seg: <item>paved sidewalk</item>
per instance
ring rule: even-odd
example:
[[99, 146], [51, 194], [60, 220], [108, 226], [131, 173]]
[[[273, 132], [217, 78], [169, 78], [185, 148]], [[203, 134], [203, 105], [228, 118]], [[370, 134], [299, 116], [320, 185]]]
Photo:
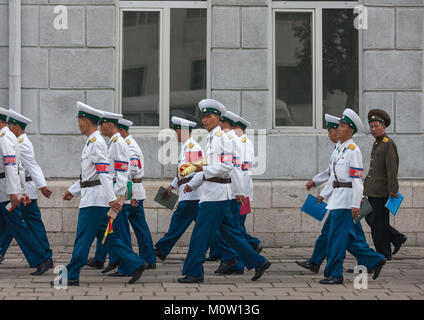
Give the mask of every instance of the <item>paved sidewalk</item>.
[[[156, 270], [147, 270], [136, 284], [130, 285], [126, 283], [129, 278], [113, 278], [100, 274], [100, 270], [94, 270], [84, 267], [81, 274], [80, 287], [71, 287], [66, 290], [58, 290], [50, 287], [50, 283], [57, 275], [52, 270], [42, 276], [30, 276], [31, 272], [19, 248], [13, 245], [9, 250], [4, 261], [0, 266], [0, 300], [19, 299], [64, 299], [69, 300], [92, 299], [112, 300], [121, 299], [157, 299], [180, 300], [196, 299], [223, 300], [299, 299], [316, 300], [340, 299], [344, 300], [357, 299], [384, 300], [391, 299], [424, 300], [424, 248], [403, 247], [393, 260], [386, 264], [379, 278], [375, 281], [368, 275], [368, 289], [355, 289], [353, 285], [356, 274], [344, 273], [345, 279], [344, 285], [328, 286], [319, 285], [318, 281], [323, 278], [322, 271], [318, 274], [308, 272], [294, 264], [295, 260], [303, 260], [311, 255], [312, 248], [265, 248], [263, 253], [273, 264], [259, 281], [253, 282], [249, 279], [254, 275], [253, 269], [243, 275], [231, 276], [216, 276], [213, 271], [218, 267], [218, 262], [205, 262], [205, 282], [201, 284], [179, 284], [176, 280], [180, 275], [187, 248], [176, 248], [165, 262], [158, 262]], [[53, 247], [55, 265], [66, 265], [70, 259], [72, 247], [58, 247]], [[347, 253], [344, 269], [354, 267], [354, 258]]]

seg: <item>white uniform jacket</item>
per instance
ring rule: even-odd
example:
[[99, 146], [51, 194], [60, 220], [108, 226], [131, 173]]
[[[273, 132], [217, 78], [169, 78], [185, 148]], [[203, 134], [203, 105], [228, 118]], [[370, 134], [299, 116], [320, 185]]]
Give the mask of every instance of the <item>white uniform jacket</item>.
[[[316, 175], [312, 178], [312, 180], [315, 184], [315, 186], [318, 186], [324, 183], [329, 179], [331, 172], [330, 166], [327, 167], [327, 168]], [[337, 142], [334, 147], [334, 150], [338, 147], [339, 143]]]
[[[129, 179], [141, 179], [144, 175], [144, 157], [140, 147], [134, 138], [130, 135], [124, 139], [125, 143], [128, 147], [129, 154], [130, 158], [129, 175]], [[146, 192], [142, 182], [138, 183], [132, 182], [132, 199], [140, 200], [144, 200], [146, 197]], [[129, 204], [129, 201], [125, 202]]]
[[[204, 156], [203, 151], [199, 143], [190, 137], [182, 146], [178, 161], [178, 169], [183, 165], [187, 163], [202, 159]], [[200, 186], [198, 189], [191, 192], [184, 193], [184, 188], [186, 184], [182, 184], [179, 188], [177, 183], [180, 177], [176, 176], [170, 185], [175, 189], [179, 189], [179, 201], [200, 200], [201, 191], [202, 187]], [[194, 177], [197, 173], [193, 173], [185, 178]], [[201, 173], [199, 176], [203, 176]]]
[[246, 135], [243, 135], [239, 138], [242, 144], [241, 161], [242, 161], [241, 168], [243, 176], [244, 184], [243, 182], [244, 188], [244, 193], [245, 197], [249, 197], [249, 201], [253, 201], [253, 189], [252, 172], [254, 157], [254, 147], [252, 142], [248, 139]]
[[[339, 144], [332, 154], [330, 165], [330, 178], [321, 193], [322, 197], [327, 200], [327, 210], [342, 209], [346, 209], [359, 208], [361, 203], [363, 192], [363, 183], [362, 181], [363, 173], [362, 154], [358, 146], [351, 139], [341, 144]], [[333, 181], [344, 182], [352, 182], [352, 188], [333, 188]]]
[[19, 194], [26, 193], [24, 169], [23, 168], [21, 162], [20, 150], [17, 138], [6, 125], [0, 131], [0, 152], [1, 156], [0, 165], [0, 173], [5, 174], [5, 178], [0, 178], [0, 202], [10, 201], [10, 194]]
[[196, 190], [203, 182], [200, 202], [213, 201], [224, 201], [232, 199], [231, 185], [207, 181], [202, 181], [203, 177], [206, 179], [214, 178], [214, 177], [226, 179], [230, 178], [233, 167], [232, 160], [232, 143], [221, 129], [219, 125], [208, 133], [205, 152], [208, 165], [203, 167], [203, 171], [196, 174], [192, 180], [188, 184], [192, 189]]
[[23, 167], [25, 171], [25, 177], [31, 177], [31, 181], [26, 182], [26, 188], [30, 199], [34, 200], [38, 199], [38, 189], [47, 186], [46, 180], [40, 167], [35, 159], [34, 149], [33, 145], [25, 133], [17, 137], [20, 148], [21, 154], [21, 160]]
[[[116, 200], [116, 197], [113, 188], [112, 178], [109, 172], [109, 164], [107, 147], [105, 142], [99, 131], [96, 131], [89, 136], [87, 141], [84, 146], [81, 157], [81, 175], [80, 180], [76, 181], [69, 189], [70, 193], [75, 196], [81, 195], [81, 199], [79, 208], [92, 207], [92, 206], [109, 207], [109, 202]], [[101, 184], [93, 187], [81, 188], [80, 183], [82, 181], [95, 181], [100, 180]]]
[[113, 179], [114, 183], [114, 191], [117, 196], [125, 196], [127, 191], [128, 175], [128, 171], [130, 159], [128, 146], [122, 137], [119, 132], [110, 138], [108, 145], [108, 152], [110, 165], [110, 173]]

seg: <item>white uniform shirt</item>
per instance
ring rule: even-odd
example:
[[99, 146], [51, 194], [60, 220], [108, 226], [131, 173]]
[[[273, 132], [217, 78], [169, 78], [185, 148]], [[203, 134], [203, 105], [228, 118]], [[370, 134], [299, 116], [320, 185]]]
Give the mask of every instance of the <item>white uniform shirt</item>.
[[[187, 163], [195, 161], [204, 158], [203, 151], [199, 143], [190, 137], [182, 146], [178, 161], [178, 168]], [[178, 188], [177, 182], [179, 181], [178, 177], [175, 177], [171, 184], [171, 186], [175, 189], [179, 189], [179, 201], [199, 200], [201, 195], [201, 191], [202, 187], [201, 186], [197, 189], [191, 192], [184, 193], [184, 189], [186, 184], [183, 184]], [[193, 177], [197, 173], [193, 173], [184, 178]], [[203, 176], [202, 174], [198, 176]]]
[[[105, 142], [99, 131], [96, 131], [89, 136], [87, 141], [84, 146], [81, 157], [81, 180], [76, 181], [69, 189], [70, 193], [75, 196], [81, 195], [81, 199], [79, 208], [92, 207], [90, 206], [109, 207], [109, 202], [116, 200], [116, 197], [113, 188], [112, 178], [109, 172], [109, 164], [107, 147]], [[94, 181], [100, 179], [101, 185], [81, 189], [80, 184], [81, 181]]]
[[231, 181], [232, 199], [236, 199], [236, 196], [240, 195], [244, 195], [244, 183], [243, 174], [241, 168], [241, 162], [242, 144], [239, 138], [236, 134], [234, 130], [231, 130], [227, 132], [228, 139], [232, 141], [232, 155], [233, 169], [231, 172]]
[[[327, 206], [327, 210], [360, 208], [363, 192], [363, 184], [362, 180], [363, 172], [362, 155], [358, 146], [351, 139], [341, 144], [339, 144], [332, 154], [330, 165], [330, 177], [326, 185], [320, 194], [324, 199], [328, 199]], [[336, 174], [338, 182], [352, 182], [352, 188], [333, 188], [333, 183], [335, 180], [335, 174]]]
[[[316, 175], [312, 178], [312, 180], [315, 184], [315, 186], [318, 186], [322, 184], [328, 180], [330, 176], [331, 172], [330, 166], [327, 167], [327, 168]], [[334, 147], [334, 150], [338, 147], [339, 143], [340, 142], [337, 142]]]
[[26, 188], [30, 199], [34, 200], [38, 199], [38, 189], [47, 186], [42, 170], [38, 164], [35, 159], [34, 149], [33, 145], [25, 133], [17, 137], [20, 148], [21, 156], [21, 160], [25, 173], [25, 177], [31, 177], [32, 181], [26, 182]]
[[[144, 157], [141, 149], [134, 138], [130, 135], [124, 139], [128, 149], [130, 158], [129, 175], [129, 179], [141, 179], [144, 175]], [[132, 199], [140, 200], [144, 200], [146, 197], [146, 192], [144, 187], [142, 183], [136, 183], [132, 182]], [[130, 203], [130, 201], [126, 201], [126, 203]]]
[[115, 182], [114, 187], [115, 194], [121, 196], [125, 196], [127, 191], [128, 175], [128, 171], [130, 158], [129, 153], [128, 146], [122, 137], [119, 132], [110, 138], [108, 145], [108, 151], [109, 161], [111, 165], [110, 168], [110, 173], [112, 177]]
[[249, 201], [253, 201], [253, 191], [252, 170], [254, 158], [254, 147], [252, 142], [249, 140], [245, 134], [239, 138], [242, 144], [242, 148], [241, 159], [242, 163], [241, 168], [243, 174], [244, 186], [244, 193], [245, 197], [249, 197]]
[[233, 167], [232, 160], [232, 144], [225, 133], [221, 130], [220, 126], [218, 126], [208, 133], [206, 144], [206, 152], [207, 166], [204, 166], [202, 172], [198, 172], [188, 184], [192, 189], [196, 190], [203, 182], [200, 202], [213, 201], [224, 201], [232, 199], [231, 185], [218, 183], [207, 181], [202, 181], [203, 177], [209, 179], [214, 177], [227, 179], [230, 178]]
[[10, 201], [10, 194], [19, 194], [26, 193], [24, 169], [23, 168], [21, 162], [20, 150], [17, 138], [6, 125], [0, 131], [0, 152], [1, 156], [0, 167], [0, 172], [6, 174], [5, 178], [0, 178], [0, 202]]

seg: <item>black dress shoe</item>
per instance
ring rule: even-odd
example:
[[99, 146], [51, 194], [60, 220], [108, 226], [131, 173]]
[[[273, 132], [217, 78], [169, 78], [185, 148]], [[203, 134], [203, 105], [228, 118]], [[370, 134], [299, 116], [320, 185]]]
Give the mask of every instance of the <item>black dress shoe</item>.
[[144, 271], [148, 266], [148, 264], [146, 263], [137, 269], [133, 272], [132, 277], [128, 282], [130, 284], [132, 284], [136, 282], [141, 276]]
[[130, 277], [131, 275], [119, 272], [119, 271], [112, 273], [107, 276], [111, 277]]
[[262, 252], [263, 248], [261, 244], [260, 243], [258, 244], [257, 245], [254, 250], [258, 253]]
[[311, 262], [309, 261], [311, 260], [307, 260], [303, 262], [299, 261], [295, 261], [297, 265], [298, 265], [315, 273], [318, 273], [320, 268], [320, 265], [315, 264]]
[[258, 280], [271, 265], [272, 264], [268, 261], [266, 261], [259, 266], [255, 268], [255, 275], [250, 279], [253, 281], [254, 281]]
[[103, 274], [109, 272], [113, 270], [119, 266], [119, 262], [114, 262], [116, 263], [109, 263], [107, 267], [101, 272]]
[[216, 261], [220, 259], [220, 256], [215, 256], [217, 257], [209, 257], [205, 258], [205, 261]]
[[228, 270], [224, 272], [217, 273], [217, 274], [222, 275], [240, 275], [244, 274], [244, 269], [239, 269], [237, 270]]
[[221, 262], [218, 268], [215, 272], [217, 274], [221, 274], [227, 271], [231, 268], [237, 265], [238, 261], [236, 258], [230, 260], [224, 261]]
[[0, 255], [0, 264], [1, 264], [3, 260], [4, 262], [4, 258], [5, 259], [3, 255]]
[[148, 269], [156, 269], [156, 263], [150, 263], [147, 268]]
[[385, 259], [384, 257], [382, 260], [375, 265], [373, 269], [374, 271], [373, 276], [373, 280], [376, 280], [380, 273], [383, 266], [387, 261], [386, 257]]
[[51, 268], [53, 268], [53, 260], [50, 258], [49, 257], [46, 261], [37, 266], [37, 270], [31, 273], [31, 275], [41, 275], [43, 274]]
[[180, 283], [202, 283], [204, 282], [204, 278], [202, 277], [198, 277], [186, 276], [182, 278], [179, 278], [177, 281]]
[[[67, 281], [66, 285], [69, 286], [79, 286], [79, 280], [67, 280]], [[52, 281], [50, 282], [51, 286], [56, 286], [55, 281]], [[62, 279], [59, 284], [61, 285], [65, 285]]]
[[343, 284], [343, 277], [341, 278], [339, 278], [331, 276], [319, 281], [320, 284], [331, 285], [339, 284]]
[[104, 265], [105, 264], [93, 258], [92, 258], [88, 260], [86, 264], [87, 266], [98, 269], [103, 269]]
[[156, 248], [155, 250], [156, 256], [157, 257], [163, 261], [165, 261], [167, 255], [160, 250]]
[[407, 237], [403, 235], [402, 236], [402, 237], [400, 241], [395, 244], [394, 245], [394, 249], [392, 255], [395, 255], [400, 249], [403, 243], [405, 243], [407, 241]]

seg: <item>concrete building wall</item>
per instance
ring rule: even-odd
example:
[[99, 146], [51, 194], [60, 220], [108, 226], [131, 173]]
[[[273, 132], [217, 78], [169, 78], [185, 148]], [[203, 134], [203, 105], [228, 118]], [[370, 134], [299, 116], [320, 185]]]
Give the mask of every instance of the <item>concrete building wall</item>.
[[[51, 184], [63, 186], [71, 183], [63, 179], [78, 177], [80, 170], [79, 160], [85, 137], [79, 136], [75, 114], [75, 101], [80, 100], [99, 108], [117, 111], [116, 99], [118, 78], [116, 67], [118, 63], [119, 36], [116, 32], [115, 20], [119, 4], [118, 0], [22, 0], [22, 112], [34, 121], [27, 129], [36, 149], [36, 156], [46, 176], [57, 181]], [[249, 228], [273, 245], [290, 244], [312, 244], [319, 230], [298, 208], [305, 192], [301, 190], [304, 182], [326, 166], [332, 148], [324, 130], [307, 130], [301, 132], [273, 129], [271, 112], [273, 95], [270, 68], [270, 9], [271, 0], [211, 0], [211, 24], [210, 81], [211, 97], [222, 101], [229, 109], [238, 113], [252, 122], [252, 128], [266, 128], [266, 172], [255, 177], [255, 203], [262, 204], [249, 219]], [[368, 110], [375, 107], [384, 109], [391, 115], [393, 123], [388, 131], [397, 144], [400, 156], [399, 176], [406, 191], [406, 196], [414, 194], [407, 202], [396, 223], [400, 230], [413, 233], [413, 244], [423, 244], [424, 224], [419, 225], [424, 205], [418, 201], [423, 188], [420, 183], [424, 178], [424, 131], [423, 85], [424, 81], [423, 41], [424, 0], [365, 0], [360, 2], [368, 7], [368, 29], [363, 31], [361, 38], [360, 66], [362, 103], [360, 113], [365, 123]], [[170, 217], [168, 211], [154, 207], [152, 186], [166, 185], [175, 172], [175, 165], [162, 166], [158, 162], [158, 152], [161, 146], [156, 133], [143, 132], [135, 135], [144, 152], [146, 178], [151, 179], [146, 184], [152, 188], [146, 202], [148, 220], [153, 233], [163, 233]], [[76, 225], [75, 203], [63, 205], [58, 195], [53, 202], [43, 201], [44, 213], [51, 231], [73, 231]], [[6, 0], [0, 0], [0, 105], [8, 106], [8, 6]], [[53, 8], [57, 5], [66, 5], [68, 9], [69, 29], [58, 31], [52, 27], [54, 17]], [[369, 165], [372, 137], [368, 134], [359, 134], [355, 138], [363, 153], [365, 171]], [[298, 198], [295, 209], [288, 207], [284, 199], [294, 190], [303, 196]]]

